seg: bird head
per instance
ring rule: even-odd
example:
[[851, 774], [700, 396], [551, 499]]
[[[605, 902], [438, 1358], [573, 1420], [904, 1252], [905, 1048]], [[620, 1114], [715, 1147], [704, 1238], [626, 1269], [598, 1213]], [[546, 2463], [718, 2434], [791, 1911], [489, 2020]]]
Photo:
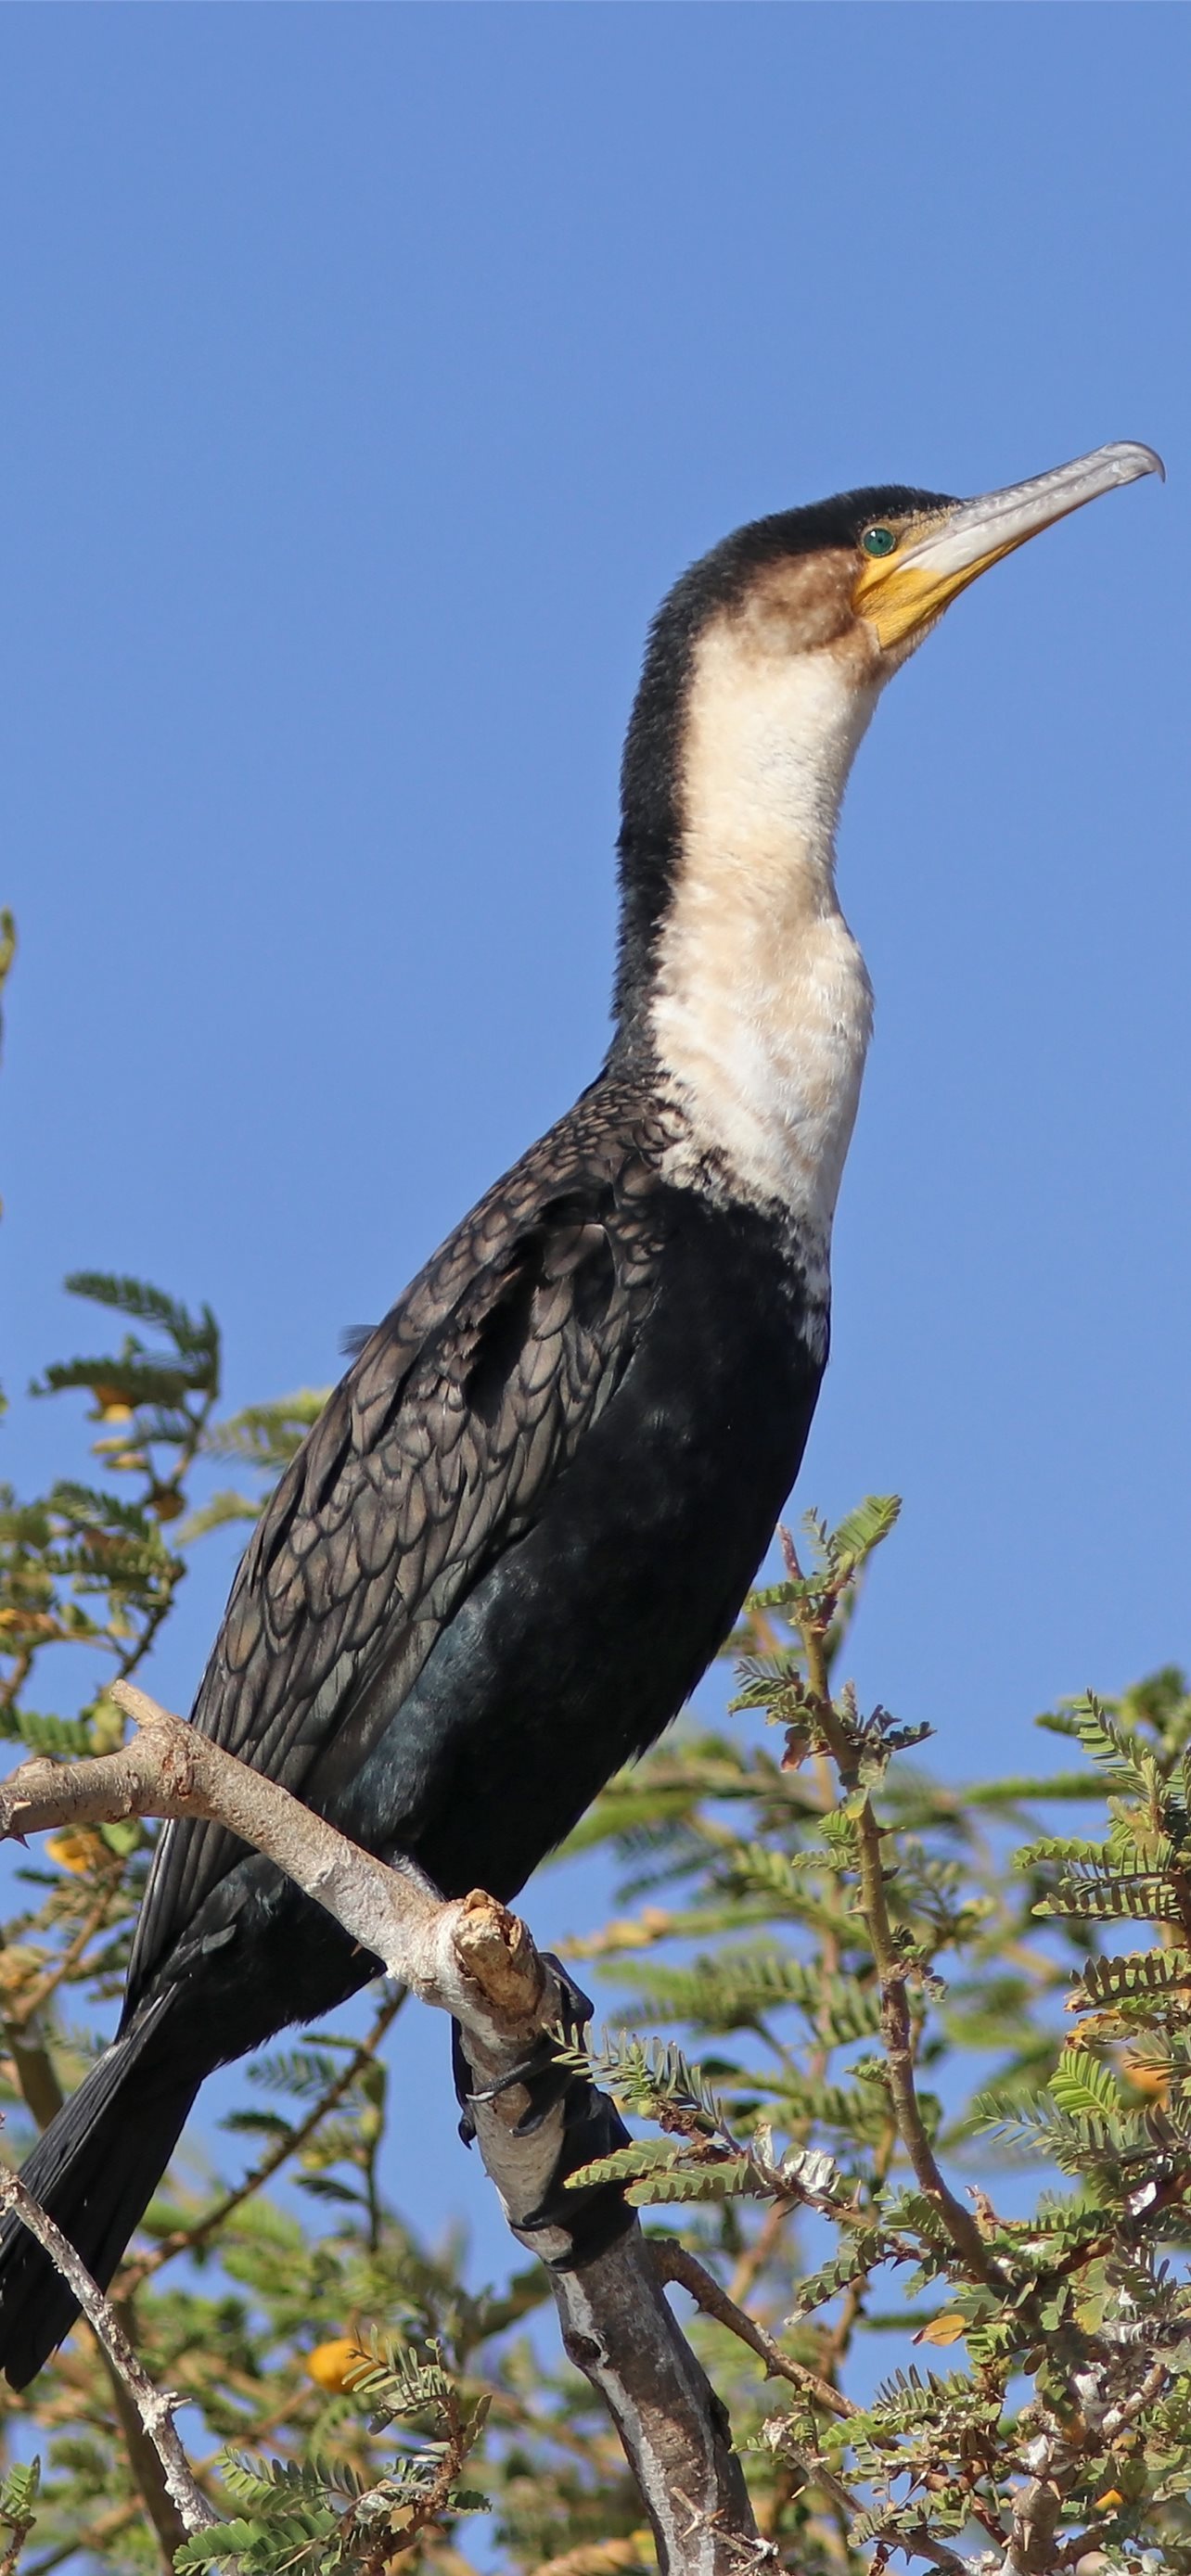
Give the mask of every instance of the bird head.
[[835, 550], [850, 618], [858, 622], [884, 662], [895, 669], [928, 633], [950, 602], [996, 562], [1060, 519], [1117, 486], [1165, 469], [1152, 448], [1121, 441], [1013, 486], [964, 501], [913, 492], [865, 493], [827, 507], [848, 510], [846, 536]]
[[651, 974], [657, 936], [680, 879], [695, 869], [710, 894], [722, 882], [750, 880], [764, 902], [799, 861], [830, 864], [835, 821], [851, 760], [883, 686], [938, 621], [945, 608], [985, 570], [1045, 528], [1116, 486], [1164, 469], [1151, 448], [1121, 441], [1016, 485], [969, 500], [900, 486], [861, 489], [741, 527], [680, 577], [654, 620], [626, 744], [622, 776], [622, 938], [619, 1009], [631, 1021]]

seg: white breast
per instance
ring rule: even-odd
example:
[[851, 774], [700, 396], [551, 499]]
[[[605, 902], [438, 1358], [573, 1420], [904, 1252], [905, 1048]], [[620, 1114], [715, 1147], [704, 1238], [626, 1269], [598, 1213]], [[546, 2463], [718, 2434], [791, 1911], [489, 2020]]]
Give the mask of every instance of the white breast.
[[700, 1165], [734, 1195], [784, 1209], [826, 1259], [833, 1212], [856, 1111], [872, 1019], [872, 992], [863, 959], [840, 910], [835, 888], [833, 834], [847, 773], [877, 697], [830, 650], [774, 657], [758, 653], [747, 629], [725, 619], [700, 638], [684, 736], [682, 857], [658, 952], [651, 1026], [666, 1089], [683, 1111], [685, 1138], [674, 1150], [674, 1178], [694, 1179]]

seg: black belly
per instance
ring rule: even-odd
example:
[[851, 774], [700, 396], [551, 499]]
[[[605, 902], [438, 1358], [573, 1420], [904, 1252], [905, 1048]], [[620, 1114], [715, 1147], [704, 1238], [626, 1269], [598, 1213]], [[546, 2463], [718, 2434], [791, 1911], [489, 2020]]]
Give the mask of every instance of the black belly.
[[[803, 1283], [765, 1219], [674, 1194], [680, 1221], [672, 1228], [654, 1305], [617, 1394], [547, 1495], [538, 1524], [490, 1569], [447, 1626], [408, 1695], [358, 1773], [326, 1799], [329, 1817], [372, 1850], [410, 1852], [448, 1896], [481, 1886], [508, 1900], [581, 1815], [616, 1768], [648, 1747], [676, 1713], [730, 1629], [800, 1464], [822, 1370], [806, 1341]], [[179, 1978], [220, 2059], [257, 2044], [283, 2021], [323, 2013], [374, 1971], [326, 1916], [260, 1860], [244, 1861], [212, 1892], [162, 1975]], [[196, 1944], [223, 1933], [217, 1950]]]

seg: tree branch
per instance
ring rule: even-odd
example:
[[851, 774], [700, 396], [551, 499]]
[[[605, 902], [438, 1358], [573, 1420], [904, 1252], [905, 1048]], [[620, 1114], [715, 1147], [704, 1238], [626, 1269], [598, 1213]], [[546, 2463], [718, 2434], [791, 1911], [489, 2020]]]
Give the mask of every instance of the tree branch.
[[[923, 2119], [916, 2088], [914, 2039], [906, 1987], [906, 1967], [900, 1958], [887, 1903], [881, 1830], [866, 1788], [856, 1813], [861, 1905], [878, 1971], [882, 2037], [888, 2070], [890, 2094], [901, 2138], [920, 2187], [934, 2205], [971, 2276], [999, 2288], [1005, 2286], [970, 2212], [959, 2202], [942, 2175]], [[859, 1792], [862, 1786], [856, 1757], [830, 1697], [826, 1628], [809, 1615], [800, 1624], [810, 1696], [845, 1792]], [[798, 1567], [787, 1542], [787, 1563]]]
[[42, 2245], [72, 2289], [82, 2311], [93, 2328], [106, 2355], [128, 2391], [145, 2434], [160, 2461], [167, 2491], [187, 2535], [209, 2528], [220, 2520], [196, 2483], [173, 2420], [173, 2409], [179, 2401], [169, 2392], [158, 2392], [142, 2367], [108, 2299], [101, 2293], [72, 2245], [11, 2170], [0, 2169], [0, 2206], [15, 2213]]
[[794, 2385], [805, 2398], [843, 2420], [858, 2412], [850, 2400], [809, 2367], [795, 2360], [718, 2284], [700, 2261], [675, 2238], [667, 2241], [653, 2240], [650, 2249], [659, 2279], [685, 2287], [700, 2309], [742, 2340], [765, 2364], [767, 2375], [781, 2377]]
[[[4, 2023], [4, 2035], [23, 2099], [43, 2131], [62, 2107], [64, 2097], [40, 2027], [41, 2006], [84, 1951], [99, 1921], [99, 1909], [93, 1908], [67, 1951], [21, 2006], [18, 2018]], [[101, 2356], [109, 2381], [139, 2501], [158, 2536], [164, 2569], [172, 2571], [177, 2551], [187, 2531], [168, 2488], [160, 2455], [145, 2430], [133, 2396], [101, 2342]], [[108, 1888], [102, 1902], [102, 1913], [109, 1911], [112, 1891]]]
[[[561, 1981], [518, 1918], [482, 1890], [445, 1902], [411, 1862], [391, 1867], [357, 1847], [285, 1790], [163, 1710], [130, 1682], [116, 1682], [108, 1690], [138, 1730], [119, 1752], [67, 1766], [35, 1758], [0, 1784], [0, 1836], [137, 1817], [190, 1817], [219, 1822], [280, 1867], [400, 1983], [459, 2022], [476, 2085], [474, 2112], [479, 2150], [515, 2235], [548, 2263], [567, 2259], [571, 2241], [566, 2229], [527, 2225], [554, 2178], [563, 2146], [563, 2103], [522, 2136], [518, 2127], [531, 2099], [516, 2077], [535, 2046], [565, 2018]], [[677, 2324], [636, 2221], [615, 2245], [581, 2270], [550, 2273], [566, 2351], [608, 2404], [652, 2526], [662, 2576], [733, 2576], [773, 2555], [758, 2534], [726, 2415]], [[35, 2228], [94, 2322], [96, 2300], [118, 2336], [119, 2327], [66, 2242], [38, 2211]], [[121, 2348], [157, 2423], [163, 2408], [122, 2335]], [[2, 2189], [22, 2192], [13, 2176]]]
[[134, 2392], [124, 2381], [119, 2368], [109, 2352], [101, 2347], [103, 2362], [111, 2383], [115, 2406], [128, 2457], [129, 2466], [142, 2505], [157, 2537], [163, 2569], [171, 2576], [177, 2552], [187, 2535], [187, 2527], [177, 2504], [161, 2454], [152, 2436], [147, 2432]]
[[640, 2226], [636, 2222], [607, 2252], [581, 2270], [550, 2275], [567, 2355], [606, 2400], [652, 2527], [661, 2576], [740, 2576], [741, 2568], [777, 2564], [777, 2551], [758, 2534], [740, 2464], [732, 2448], [730, 2421], [670, 2310]]

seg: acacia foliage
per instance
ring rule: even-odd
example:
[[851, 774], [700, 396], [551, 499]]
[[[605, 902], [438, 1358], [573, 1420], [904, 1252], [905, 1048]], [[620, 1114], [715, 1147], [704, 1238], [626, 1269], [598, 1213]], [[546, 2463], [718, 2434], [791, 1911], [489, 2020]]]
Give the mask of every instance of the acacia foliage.
[[[839, 2576], [899, 2554], [918, 2566], [1191, 2568], [1191, 2312], [1187, 2284], [1191, 2174], [1191, 1698], [1173, 1670], [1111, 1703], [1085, 1696], [1040, 1721], [1061, 1760], [1035, 1777], [946, 1786], [922, 1765], [920, 1728], [859, 1707], [838, 1672], [860, 1580], [897, 1514], [878, 1497], [833, 1532], [814, 1522], [777, 1583], [758, 1589], [731, 1649], [737, 1676], [731, 1719], [713, 1730], [690, 1721], [604, 1794], [572, 1846], [607, 1848], [619, 1883], [616, 1913], [568, 1954], [600, 1987], [609, 2027], [592, 2060], [639, 2133], [610, 2163], [652, 2225], [696, 2255], [681, 2276], [703, 2304], [690, 2329], [727, 2404], [775, 2566]], [[183, 2431], [224, 2526], [184, 2545], [85, 2328], [3, 2418], [0, 2569], [200, 2567], [229, 2558], [262, 2576], [414, 2566], [459, 2576], [476, 2563], [578, 2576], [653, 2564], [639, 2501], [590, 2390], [555, 2357], [546, 2276], [511, 2247], [506, 2277], [476, 2294], [463, 2285], [461, 2247], [432, 2245], [392, 2205], [387, 2076], [399, 1998], [379, 1987], [370, 2036], [298, 2033], [247, 2068], [203, 2187], [183, 2162], [164, 2183], [117, 2286], [134, 2338], [155, 2380], [183, 2396]], [[253, 1512], [319, 1404], [310, 1393], [224, 1420], [216, 1323], [139, 1282], [85, 1275], [70, 1284], [122, 1327], [114, 1349], [46, 1369], [37, 1394], [89, 1396], [90, 1462], [30, 1503], [5, 1494], [0, 1519], [0, 1732], [59, 1757], [112, 1748], [124, 1724], [103, 1683], [145, 1664], [205, 1527]], [[16, 2153], [81, 2073], [120, 1980], [152, 1835], [136, 1823], [53, 1837], [21, 1859], [0, 1946], [6, 2152]]]

